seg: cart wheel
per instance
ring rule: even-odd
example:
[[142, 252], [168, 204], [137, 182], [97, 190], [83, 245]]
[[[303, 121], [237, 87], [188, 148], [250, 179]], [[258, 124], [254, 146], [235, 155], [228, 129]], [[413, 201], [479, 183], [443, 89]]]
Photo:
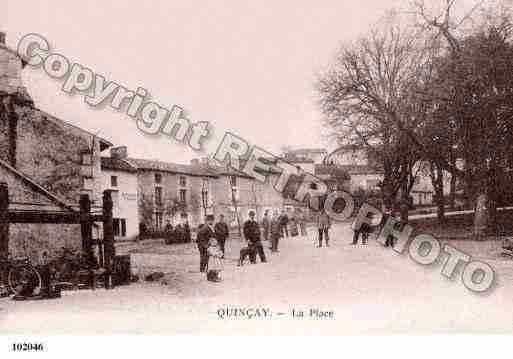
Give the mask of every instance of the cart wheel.
[[38, 271], [33, 267], [29, 265], [22, 265], [11, 268], [8, 274], [8, 281], [9, 289], [16, 295], [35, 295], [39, 294], [41, 290], [42, 282], [41, 277]]

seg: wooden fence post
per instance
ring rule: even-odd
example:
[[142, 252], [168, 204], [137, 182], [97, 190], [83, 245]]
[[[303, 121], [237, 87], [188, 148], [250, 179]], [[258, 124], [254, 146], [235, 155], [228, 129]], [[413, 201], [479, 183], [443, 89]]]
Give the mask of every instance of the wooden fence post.
[[82, 242], [82, 250], [88, 261], [92, 253], [92, 226], [90, 214], [91, 209], [91, 205], [88, 194], [82, 194], [80, 197], [80, 219]]
[[112, 277], [113, 275], [113, 268], [115, 252], [114, 241], [113, 218], [113, 212], [112, 214], [113, 205], [112, 198], [110, 189], [103, 192], [103, 231], [104, 253], [104, 257], [106, 273], [105, 286], [108, 290], [113, 287]]
[[8, 210], [9, 204], [9, 199], [8, 188], [7, 183], [3, 182], [0, 185], [0, 280], [1, 280], [0, 284], [5, 284], [7, 281], [6, 274], [8, 261], [9, 245], [9, 214]]
[[93, 249], [92, 244], [92, 232], [91, 205], [90, 200], [88, 194], [82, 194], [79, 201], [80, 207], [80, 220], [82, 243], [82, 251], [87, 263], [89, 271], [89, 286], [93, 289], [95, 289], [95, 281], [93, 269], [93, 265], [95, 264]]

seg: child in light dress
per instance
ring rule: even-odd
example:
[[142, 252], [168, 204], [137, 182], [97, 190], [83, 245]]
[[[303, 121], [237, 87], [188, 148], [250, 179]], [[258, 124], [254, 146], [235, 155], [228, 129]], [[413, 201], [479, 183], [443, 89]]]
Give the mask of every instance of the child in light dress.
[[220, 282], [221, 280], [220, 272], [223, 270], [223, 259], [222, 261], [223, 254], [220, 248], [216, 239], [212, 237], [209, 241], [207, 250], [208, 256], [208, 261], [207, 280], [214, 282]]

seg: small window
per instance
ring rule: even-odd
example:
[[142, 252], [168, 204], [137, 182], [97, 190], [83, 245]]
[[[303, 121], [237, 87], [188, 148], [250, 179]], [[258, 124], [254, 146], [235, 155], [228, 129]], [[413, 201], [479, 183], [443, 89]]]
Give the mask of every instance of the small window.
[[237, 177], [235, 176], [231, 176], [230, 179], [230, 183], [232, 187], [237, 187]]
[[160, 173], [156, 173], [155, 176], [155, 183], [160, 184], [162, 181], [162, 175]]
[[81, 165], [86, 166], [91, 166], [92, 164], [92, 154], [89, 152], [85, 152], [81, 153]]
[[162, 228], [163, 220], [163, 213], [161, 212], [156, 212], [155, 215], [155, 226], [157, 230], [160, 230]]
[[187, 203], [186, 202], [186, 199], [187, 191], [184, 189], [180, 189], [179, 194], [179, 201], [183, 204]]
[[240, 198], [238, 189], [234, 188], [233, 187], [230, 191], [231, 200], [234, 201], [238, 201]]
[[126, 235], [126, 219], [120, 219], [121, 227], [121, 236], [125, 237]]
[[113, 228], [114, 236], [119, 236], [120, 234], [120, 220], [117, 218], [113, 218]]
[[179, 179], [179, 184], [181, 187], [185, 187], [187, 184], [186, 176], [180, 176]]
[[118, 180], [117, 176], [111, 176], [111, 187], [117, 187], [118, 185]]

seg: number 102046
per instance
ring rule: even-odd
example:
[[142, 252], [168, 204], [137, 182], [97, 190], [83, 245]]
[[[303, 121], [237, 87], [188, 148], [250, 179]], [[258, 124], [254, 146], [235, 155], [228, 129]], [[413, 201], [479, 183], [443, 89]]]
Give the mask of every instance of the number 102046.
[[42, 343], [13, 343], [12, 346], [12, 351], [43, 351], [44, 347]]

